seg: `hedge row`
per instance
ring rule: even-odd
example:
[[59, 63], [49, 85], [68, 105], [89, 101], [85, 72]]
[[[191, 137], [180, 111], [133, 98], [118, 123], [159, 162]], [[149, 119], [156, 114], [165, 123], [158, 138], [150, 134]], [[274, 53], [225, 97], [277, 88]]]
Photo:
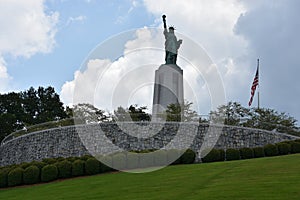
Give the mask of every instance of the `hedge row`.
[[12, 165], [4, 167], [0, 167], [0, 188], [15, 186], [26, 184], [34, 184], [42, 182], [48, 182], [60, 179], [88, 175], [92, 175], [115, 170], [106, 165], [116, 167], [119, 169], [133, 169], [154, 166], [166, 165], [175, 160], [172, 164], [187, 164], [194, 163], [196, 154], [192, 150], [188, 150], [183, 153], [177, 150], [170, 150], [168, 151], [154, 151], [149, 155], [149, 151], [145, 151], [132, 154], [126, 154], [120, 153], [101, 158], [102, 163], [95, 158], [89, 155], [80, 157], [60, 158], [50, 158], [44, 159], [40, 162], [34, 161], [30, 163], [24, 163], [17, 165]]
[[226, 152], [224, 150], [214, 149], [209, 152], [206, 156], [202, 158], [202, 162], [206, 162], [227, 161], [245, 159], [257, 158], [262, 157], [267, 157], [274, 156], [291, 154], [296, 153], [300, 153], [300, 140], [295, 140], [297, 141], [288, 141], [275, 144], [268, 144], [263, 147], [250, 148], [232, 149], [227, 149]]
[[[172, 164], [187, 164], [194, 163], [196, 155], [191, 149], [184, 152], [177, 150], [170, 150], [166, 151], [162, 150], [158, 151], [150, 150], [128, 154], [120, 153], [99, 158], [102, 162], [102, 163], [93, 157], [88, 155], [80, 157], [58, 158], [50, 158], [44, 159], [40, 162], [36, 161], [29, 163], [24, 163], [17, 165], [13, 165], [2, 167], [0, 167], [0, 188], [5, 187], [16, 186], [24, 184], [33, 184], [43, 182], [47, 182], [63, 178], [67, 178], [85, 175], [90, 175], [102, 173], [115, 170], [107, 166], [112, 166], [118, 169], [123, 169], [128, 170], [133, 169]], [[210, 162], [257, 158], [267, 156], [273, 156], [290, 154], [295, 153], [300, 153], [300, 140], [295, 141], [283, 142], [272, 145], [274, 144], [269, 144], [263, 147], [235, 149], [220, 150], [214, 149], [209, 152], [202, 160], [204, 162]]]

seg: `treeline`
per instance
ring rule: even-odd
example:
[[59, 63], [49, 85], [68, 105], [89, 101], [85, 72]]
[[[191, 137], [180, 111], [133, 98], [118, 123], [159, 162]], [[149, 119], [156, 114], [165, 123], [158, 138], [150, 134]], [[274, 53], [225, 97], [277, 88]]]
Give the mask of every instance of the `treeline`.
[[[37, 90], [32, 87], [27, 90], [18, 93], [12, 92], [5, 94], [0, 94], [0, 140], [12, 132], [34, 125], [52, 121], [58, 121], [66, 118], [74, 118], [76, 123], [86, 124], [103, 122], [124, 121], [151, 121], [151, 116], [147, 111], [147, 106], [132, 105], [127, 108], [119, 107], [111, 113], [100, 109], [90, 104], [84, 103], [75, 105], [71, 108], [65, 107], [61, 101], [59, 96], [55, 91], [53, 87], [39, 87]], [[227, 125], [255, 128], [281, 132], [300, 136], [300, 131], [296, 119], [283, 112], [281, 113], [269, 108], [244, 108], [240, 103], [234, 102], [230, 102], [225, 105], [219, 106], [215, 111], [211, 111], [206, 119], [199, 117], [198, 113], [192, 109], [192, 102], [185, 101], [183, 105], [175, 104], [169, 105], [165, 113], [162, 113], [162, 117], [167, 121], [198, 122], [203, 123], [221, 123]], [[66, 124], [74, 123], [72, 119], [72, 123], [70, 120], [65, 122], [59, 123], [62, 126]]]
[[[192, 102], [185, 101], [184, 105], [174, 104], [170, 104], [165, 112], [161, 114], [161, 118], [167, 121], [195, 122], [204, 123], [219, 123], [227, 125], [262, 129], [271, 131], [275, 131], [300, 136], [300, 131], [297, 125], [297, 120], [284, 112], [278, 112], [273, 109], [267, 108], [249, 108], [243, 107], [239, 102], [229, 102], [225, 105], [219, 106], [215, 111], [211, 111], [207, 117], [205, 118], [200, 117], [197, 112], [192, 109]], [[132, 105], [128, 108], [118, 107], [113, 113], [107, 113], [88, 104], [79, 104], [74, 107], [75, 114], [79, 117], [84, 116], [83, 123], [87, 123], [103, 121], [151, 121], [151, 115], [147, 113], [147, 107], [145, 106]]]
[[16, 93], [17, 92], [12, 92], [5, 94], [0, 94], [0, 141], [7, 135], [17, 130], [21, 129], [25, 127], [50, 121], [63, 119], [68, 117], [67, 112], [62, 103], [59, 96], [55, 91], [53, 87], [46, 87], [48, 88], [40, 87], [37, 90], [32, 87], [27, 90]]
[[220, 106], [217, 110], [210, 113], [210, 120], [213, 122], [222, 120], [225, 125], [239, 126], [246, 127], [262, 129], [271, 131], [275, 131], [300, 136], [300, 131], [297, 125], [297, 120], [293, 117], [289, 116], [286, 112], [278, 112], [273, 109], [267, 108], [247, 108], [243, 107], [240, 103], [234, 102], [229, 102], [228, 104]]

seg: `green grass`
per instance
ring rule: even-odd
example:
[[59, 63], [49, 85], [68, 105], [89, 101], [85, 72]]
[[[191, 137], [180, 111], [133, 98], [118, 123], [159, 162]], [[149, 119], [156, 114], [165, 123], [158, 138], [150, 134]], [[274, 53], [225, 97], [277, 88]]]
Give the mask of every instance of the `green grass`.
[[0, 190], [0, 198], [5, 200], [14, 199], [30, 200], [39, 199], [70, 199], [74, 200], [79, 199], [118, 199], [122, 200], [149, 199], [203, 199], [207, 200], [212, 199], [268, 199], [300, 199], [300, 154], [284, 156], [255, 159], [239, 161], [189, 165], [171, 166], [155, 172], [141, 174], [117, 173], [105, 174], [88, 177], [84, 177], [45, 184]]

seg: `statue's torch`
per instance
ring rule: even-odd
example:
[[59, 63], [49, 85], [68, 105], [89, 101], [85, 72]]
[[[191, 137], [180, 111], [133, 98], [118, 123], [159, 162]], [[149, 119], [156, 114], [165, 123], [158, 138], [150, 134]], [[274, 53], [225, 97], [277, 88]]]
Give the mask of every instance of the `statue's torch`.
[[166, 15], [163, 15], [162, 18], [163, 18], [164, 28], [165, 30], [167, 28], [166, 23]]

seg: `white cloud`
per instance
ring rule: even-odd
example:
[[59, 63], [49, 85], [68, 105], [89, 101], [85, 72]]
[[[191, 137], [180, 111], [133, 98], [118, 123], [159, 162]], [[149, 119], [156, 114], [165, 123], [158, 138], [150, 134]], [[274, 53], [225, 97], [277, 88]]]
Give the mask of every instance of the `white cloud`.
[[[164, 49], [163, 45], [164, 41], [163, 35], [161, 29], [154, 29], [144, 28], [132, 32], [135, 38], [127, 41], [124, 48], [124, 55], [115, 61], [95, 59], [90, 59], [81, 71], [77, 71], [74, 75], [74, 80], [65, 83], [60, 93], [63, 101], [67, 104], [90, 103], [102, 109], [106, 109], [110, 110], [115, 109], [120, 105], [126, 107], [133, 104], [144, 105], [151, 109], [154, 81], [154, 74], [160, 65], [164, 63]], [[184, 71], [184, 84], [185, 98], [191, 101], [195, 102], [195, 108], [207, 113], [210, 105], [214, 105], [218, 102], [222, 101], [222, 93], [224, 95], [220, 77], [218, 77], [218, 73], [203, 50], [191, 40], [183, 35], [177, 35], [185, 41], [185, 48], [182, 48], [180, 56], [177, 61]], [[117, 41], [125, 35], [130, 36], [127, 32], [126, 34], [117, 36], [111, 40]], [[110, 48], [117, 48], [117, 44]], [[97, 49], [95, 51], [102, 52]], [[193, 53], [189, 52], [193, 49]], [[214, 99], [210, 98], [217, 97]]]
[[[4, 70], [7, 75], [7, 71], [4, 59], [6, 55], [11, 55], [14, 57], [22, 56], [28, 58], [37, 53], [47, 53], [51, 51], [55, 44], [55, 36], [56, 30], [55, 26], [58, 20], [58, 12], [48, 13], [45, 12], [44, 0], [28, 0], [24, 1], [14, 0], [0, 0], [0, 26], [1, 30], [0, 39], [0, 55], [2, 62], [2, 74]], [[2, 79], [0, 85], [4, 84]]]
[[231, 56], [246, 46], [245, 41], [233, 32], [235, 25], [240, 15], [246, 11], [242, 3], [236, 0], [217, 0], [213, 1], [209, 0], [197, 0], [175, 1], [171, 3], [167, 0], [156, 1], [150, 0], [144, 0], [145, 5], [149, 12], [155, 14], [160, 20], [163, 13], [167, 15], [167, 25], [173, 25], [181, 32], [192, 37], [192, 39], [204, 46], [204, 47], [213, 58], [215, 60], [217, 60]]
[[240, 15], [244, 14], [247, 10], [243, 2], [236, 0], [218, 0], [214, 1], [206, 0], [197, 0], [175, 1], [162, 0], [160, 1], [144, 0], [145, 5], [149, 12], [153, 13], [157, 18], [161, 20], [161, 14], [167, 14], [167, 25], [174, 25], [177, 29], [177, 31], [190, 36], [191, 39], [202, 45], [206, 50], [211, 58], [217, 65], [223, 79], [228, 99], [233, 99], [239, 95], [241, 90], [248, 91], [248, 85], [244, 82], [238, 86], [235, 83], [241, 80], [241, 78], [250, 78], [249, 67], [248, 63], [241, 58], [248, 54], [248, 43], [244, 38], [239, 35], [235, 34], [234, 29]]
[[[180, 55], [184, 57], [178, 59], [178, 64], [184, 69], [185, 87], [185, 98], [191, 101], [198, 99], [198, 108], [202, 114], [206, 114], [210, 111], [212, 103], [215, 108], [216, 101], [210, 99], [218, 94], [223, 94], [221, 81], [223, 80], [225, 88], [233, 88], [226, 91], [232, 97], [239, 94], [241, 90], [248, 90], [248, 84], [240, 84], [238, 90], [236, 82], [247, 79], [252, 79], [247, 68], [239, 68], [237, 58], [244, 56], [246, 52], [247, 43], [242, 37], [235, 34], [234, 29], [235, 25], [239, 18], [246, 10], [242, 3], [236, 0], [217, 1], [199, 0], [175, 1], [171, 3], [167, 0], [155, 1], [145, 0], [144, 3], [149, 12], [154, 13], [157, 17], [156, 21], [161, 20], [162, 13], [167, 14], [167, 21], [168, 25], [174, 25], [178, 29], [177, 33], [177, 37], [183, 39], [183, 44], [179, 51]], [[101, 85], [105, 85], [107, 90], [101, 92], [101, 97], [96, 102], [100, 108], [111, 108], [111, 100], [107, 98], [117, 89], [109, 86], [113, 85], [118, 85], [112, 77], [122, 77], [121, 70], [128, 71], [134, 69], [134, 66], [141, 66], [148, 63], [155, 63], [150, 72], [144, 69], [143, 77], [153, 84], [154, 78], [154, 72], [164, 61], [164, 42], [162, 30], [156, 35], [151, 34], [147, 29], [141, 29], [136, 32], [136, 38], [126, 43], [124, 52], [125, 56], [114, 62], [111, 62], [111, 73], [106, 81], [102, 80]], [[151, 106], [152, 96], [152, 85], [143, 91], [143, 98], [135, 99], [136, 103]], [[120, 104], [130, 105], [128, 102], [121, 102], [127, 95], [136, 89], [128, 83], [121, 86], [124, 86], [119, 95], [124, 98], [118, 98]], [[196, 50], [200, 46], [195, 43], [202, 44], [217, 65], [218, 63], [218, 68], [207, 61], [203, 62], [206, 58], [206, 54], [202, 49]], [[92, 76], [88, 78], [83, 79], [94, 81], [96, 75], [99, 71], [90, 72], [89, 66], [84, 73]], [[143, 50], [136, 54], [136, 49], [150, 47], [160, 48], [160, 51], [153, 52]], [[132, 74], [128, 76], [126, 80], [136, 80], [140, 76]], [[64, 96], [68, 96], [68, 92], [64, 86], [61, 93]], [[72, 84], [78, 83], [79, 77], [76, 77]], [[95, 103], [94, 95], [89, 102]], [[80, 95], [83, 97], [89, 97], [92, 95]], [[125, 85], [131, 89], [126, 90]], [[192, 62], [196, 67], [191, 67]], [[218, 78], [220, 73], [223, 78]], [[189, 38], [185, 35], [193, 36]], [[214, 82], [215, 79], [221, 79]], [[130, 54], [133, 50], [134, 54]], [[98, 70], [102, 67], [98, 66]], [[145, 78], [146, 74], [149, 78]], [[90, 85], [86, 83], [84, 85]]]
[[[218, 70], [225, 72], [223, 78], [225, 86], [232, 85], [234, 78], [237, 74], [233, 72], [237, 67], [235, 64], [234, 58], [241, 56], [245, 53], [247, 42], [241, 37], [234, 34], [234, 27], [240, 15], [245, 12], [244, 5], [235, 0], [219, 1], [210, 1], [206, 0], [202, 1], [191, 0], [185, 1], [174, 1], [171, 3], [166, 0], [156, 1], [144, 0], [147, 10], [161, 18], [162, 13], [167, 14], [167, 21], [168, 25], [173, 25], [185, 35], [177, 34], [178, 38], [185, 38], [179, 54], [187, 56], [178, 60], [179, 65], [184, 69], [185, 84], [190, 86], [190, 91], [186, 86], [185, 91], [185, 98], [191, 100], [196, 97], [200, 104], [198, 108], [203, 113], [209, 112], [210, 105], [215, 103], [209, 98], [217, 92], [222, 93], [220, 84], [213, 84], [212, 81], [219, 74], [211, 63], [201, 63], [206, 55], [205, 52], [196, 50], [197, 46], [193, 41], [203, 45], [215, 62], [220, 65]], [[101, 92], [101, 96], [96, 101], [93, 96], [88, 102], [97, 104], [101, 108], [111, 108], [111, 99], [105, 98], [114, 95], [110, 92], [117, 90], [111, 85], [118, 85], [112, 77], [117, 77], [128, 76], [126, 80], [136, 80], [139, 76], [133, 73], [128, 75], [121, 74], [122, 70], [127, 71], [133, 70], [135, 66], [141, 66], [148, 63], [156, 63], [152, 67], [150, 71], [144, 69], [143, 77], [153, 84], [154, 78], [154, 72], [164, 61], [164, 41], [162, 31], [155, 35], [145, 29], [141, 29], [136, 32], [136, 38], [126, 43], [124, 52], [125, 56], [114, 62], [110, 62], [111, 65], [107, 80], [102, 80], [101, 85], [106, 85], [106, 90]], [[82, 76], [82, 80], [95, 83], [96, 75], [100, 73], [101, 66], [94, 68], [90, 66], [83, 72], [77, 72], [74, 81], [68, 82], [63, 86], [61, 94], [64, 99], [68, 99], [70, 104], [70, 91]], [[151, 86], [143, 91], [144, 96], [135, 102], [145, 104], [151, 107], [152, 95], [152, 88]], [[124, 97], [136, 89], [128, 83], [124, 85], [119, 95]], [[150, 47], [160, 48], [160, 51], [153, 52], [143, 50], [136, 54], [136, 49]], [[238, 73], [247, 74], [240, 77], [244, 77], [248, 75], [248, 70], [241, 69]], [[128, 102], [120, 102], [125, 98], [118, 98], [119, 102], [116, 104], [128, 105]], [[184, 59], [195, 64], [196, 68], [193, 68]], [[91, 97], [91, 95], [84, 94], [80, 97]], [[190, 34], [191, 38], [184, 36]], [[87, 82], [81, 85], [89, 85]], [[69, 91], [66, 89], [69, 84]], [[82, 90], [81, 94], [87, 91]], [[134, 54], [130, 54], [134, 50]]]
[[[111, 109], [113, 104], [123, 105], [129, 102], [124, 103], [123, 98], [116, 98], [115, 104], [111, 98], [114, 95], [125, 97], [131, 94], [138, 83], [145, 82], [153, 82], [155, 68], [159, 66], [160, 62], [157, 62], [156, 58], [160, 56], [163, 60], [163, 51], [152, 48], [160, 43], [161, 38], [151, 34], [151, 31], [145, 28], [136, 31], [132, 31], [132, 34], [136, 36], [136, 38], [127, 42], [124, 47], [124, 55], [113, 62], [107, 59], [102, 60], [100, 59], [92, 59], [88, 60], [86, 66], [84, 66], [82, 70], [75, 72], [73, 81], [66, 82], [62, 87], [60, 94], [63, 102], [69, 105], [73, 103], [77, 103], [82, 102], [94, 104], [103, 109]], [[151, 96], [145, 96], [137, 102], [134, 103], [141, 103], [148, 97], [151, 99]], [[126, 81], [122, 80], [126, 76]], [[110, 48], [116, 48], [114, 45]], [[152, 92], [143, 92], [147, 94]], [[117, 89], [119, 87], [122, 89]]]
[[299, 19], [300, 15], [297, 9], [300, 5], [299, 1], [290, 0], [282, 1], [261, 1], [257, 0], [253, 1], [241, 0], [197, 0], [175, 1], [162, 0], [158, 1], [148, 0], [144, 0], [146, 8], [160, 20], [162, 14], [166, 14], [168, 24], [176, 26], [179, 31], [190, 36], [204, 47], [217, 65], [223, 79], [226, 90], [228, 100], [239, 101], [246, 106], [250, 95], [250, 88], [256, 68], [256, 58], [261, 57], [261, 100], [262, 106], [274, 108], [277, 110], [288, 112], [300, 120], [299, 93], [299, 58], [298, 54], [300, 46], [299, 33], [300, 32]]
[[[177, 38], [187, 35], [193, 40], [204, 47], [215, 63], [224, 83], [228, 100], [239, 101], [246, 107], [249, 98], [251, 85], [255, 71], [257, 55], [262, 57], [262, 71], [261, 86], [263, 106], [267, 107], [271, 106], [281, 111], [285, 111], [297, 115], [299, 111], [298, 63], [299, 41], [299, 13], [297, 9], [299, 3], [295, 1], [279, 2], [232, 0], [196, 0], [176, 1], [162, 0], [158, 1], [144, 0], [144, 4], [148, 11], [156, 16], [155, 24], [161, 26], [161, 15], [166, 13], [168, 25], [174, 25], [177, 29]], [[110, 62], [116, 71], [112, 71], [111, 77], [121, 76], [121, 70], [129, 69], [130, 65], [148, 63], [144, 59], [150, 57], [151, 51], [144, 54], [140, 51], [140, 56], [131, 61], [127, 60], [130, 56], [122, 57], [115, 62]], [[153, 35], [145, 31], [137, 32], [137, 38], [127, 42], [124, 52], [129, 52], [133, 49], [140, 47], [147, 47], [153, 43]], [[201, 76], [198, 81], [190, 81], [191, 86], [198, 89], [201, 103], [209, 104], [207, 86]], [[193, 61], [200, 54], [190, 46], [185, 38], [179, 53], [187, 55], [189, 61]], [[188, 79], [194, 80], [198, 77], [194, 70], [181, 60], [178, 60], [179, 65], [184, 69], [184, 73]], [[163, 63], [164, 50], [155, 54], [157, 63]], [[152, 100], [152, 92], [147, 92], [151, 96], [146, 96], [146, 91], [142, 91], [144, 102]], [[115, 84], [113, 78], [107, 80], [108, 90], [112, 92], [114, 88], [110, 87], [110, 83]], [[202, 68], [201, 73], [212, 75], [211, 68]], [[163, 48], [163, 38], [157, 41], [155, 47]], [[109, 102], [103, 94], [101, 102]], [[288, 98], [289, 102], [281, 100], [284, 97]], [[104, 108], [104, 104], [99, 108]], [[277, 88], [286, 88], [280, 90]], [[69, 84], [74, 83], [72, 80]], [[187, 95], [191, 95], [185, 91]]]
[[9, 84], [12, 78], [11, 78], [7, 72], [7, 68], [4, 66], [6, 65], [4, 60], [0, 56], [0, 92], [4, 91], [8, 91], [9, 87]]
[[56, 32], [55, 26], [58, 20], [58, 13], [45, 14], [44, 1], [42, 0], [28, 0], [24, 1], [12, 0], [2, 0], [0, 3], [0, 25], [1, 29], [0, 42], [0, 50], [1, 54], [7, 53], [16, 56], [22, 56], [29, 57], [34, 54], [38, 52], [46, 53], [52, 50], [53, 46], [55, 45], [55, 41], [54, 37]]
[[80, 15], [76, 17], [69, 17], [69, 19], [67, 21], [67, 25], [68, 25], [75, 22], [81, 22], [81, 23], [87, 19], [87, 17], [83, 15]]
[[123, 9], [125, 8], [123, 4], [119, 4], [118, 9], [118, 16], [115, 21], [115, 24], [122, 24], [126, 22], [129, 18], [129, 17], [136, 8], [142, 5], [141, 1], [139, 0], [131, 0], [127, 3], [129, 3], [129, 7], [127, 10], [127, 4], [126, 7], [127, 11], [125, 12]]

